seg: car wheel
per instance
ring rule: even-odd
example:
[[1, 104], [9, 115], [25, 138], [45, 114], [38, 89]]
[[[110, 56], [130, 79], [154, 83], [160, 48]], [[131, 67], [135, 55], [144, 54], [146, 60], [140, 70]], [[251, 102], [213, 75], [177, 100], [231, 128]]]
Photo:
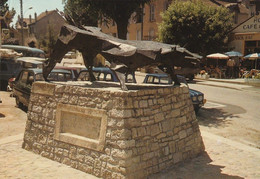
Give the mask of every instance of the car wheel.
[[16, 107], [21, 108], [23, 107], [21, 106], [23, 106], [21, 102], [20, 102], [18, 97], [14, 98], [16, 99]]

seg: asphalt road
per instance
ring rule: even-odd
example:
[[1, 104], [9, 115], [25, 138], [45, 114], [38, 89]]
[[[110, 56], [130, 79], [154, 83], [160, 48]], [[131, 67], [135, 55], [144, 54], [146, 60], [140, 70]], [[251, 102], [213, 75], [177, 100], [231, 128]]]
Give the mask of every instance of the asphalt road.
[[260, 104], [260, 92], [259, 88], [245, 87], [246, 88], [235, 89], [222, 87], [203, 85], [199, 83], [195, 83], [189, 84], [190, 88], [203, 92], [207, 101], [205, 105], [199, 112], [197, 116], [201, 128], [212, 133], [255, 147], [260, 148], [260, 112], [259, 108]]

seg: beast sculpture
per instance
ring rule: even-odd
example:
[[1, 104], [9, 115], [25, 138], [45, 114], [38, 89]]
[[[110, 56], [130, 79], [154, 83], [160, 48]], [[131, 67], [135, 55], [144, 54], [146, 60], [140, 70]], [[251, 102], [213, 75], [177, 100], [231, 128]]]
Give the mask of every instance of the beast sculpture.
[[[173, 68], [174, 66], [181, 67], [186, 67], [193, 63], [198, 63], [199, 56], [190, 52], [184, 48], [175, 45], [171, 45], [152, 41], [140, 41], [122, 40], [112, 36], [102, 33], [99, 28], [86, 26], [77, 27], [73, 25], [65, 24], [61, 29], [60, 34], [53, 50], [49, 58], [44, 65], [43, 72], [44, 79], [47, 81], [47, 77], [56, 64], [60, 62], [66, 53], [71, 50], [75, 49], [82, 53], [83, 58], [85, 65], [89, 70], [91, 82], [96, 80], [93, 74], [92, 69], [96, 55], [99, 54], [103, 55], [111, 64], [119, 64], [110, 69], [115, 70], [123, 90], [127, 90], [125, 83], [124, 73], [134, 71], [138, 68], [150, 65], [156, 65], [154, 66], [162, 65], [167, 67], [170, 76], [174, 82], [174, 85], [179, 85], [179, 82]], [[124, 70], [121, 69], [123, 63]]]

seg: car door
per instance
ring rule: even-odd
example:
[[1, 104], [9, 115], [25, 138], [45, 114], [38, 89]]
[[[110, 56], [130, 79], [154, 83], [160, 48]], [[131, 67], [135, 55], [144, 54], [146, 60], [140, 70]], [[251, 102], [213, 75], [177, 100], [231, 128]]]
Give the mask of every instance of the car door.
[[17, 96], [20, 102], [27, 106], [28, 106], [29, 100], [31, 89], [32, 83], [31, 79], [35, 77], [32, 76], [34, 76], [33, 72], [25, 70], [21, 72], [18, 79], [15, 84], [15, 96]]

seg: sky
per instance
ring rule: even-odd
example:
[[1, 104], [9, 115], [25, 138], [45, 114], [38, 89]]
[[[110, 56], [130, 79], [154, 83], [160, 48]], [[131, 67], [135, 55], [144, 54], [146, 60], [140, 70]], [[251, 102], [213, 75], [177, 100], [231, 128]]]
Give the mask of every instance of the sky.
[[[61, 11], [63, 11], [63, 7], [62, 0], [23, 0], [23, 14], [24, 18], [28, 18], [30, 14], [34, 19], [34, 13], [36, 12], [38, 16], [39, 15], [47, 10], [49, 11], [57, 9]], [[17, 16], [21, 14], [20, 7], [20, 0], [8, 0], [9, 9], [10, 9], [14, 8], [16, 10], [16, 14], [11, 25], [14, 24], [17, 20]], [[31, 7], [32, 7], [32, 9], [28, 9]]]

